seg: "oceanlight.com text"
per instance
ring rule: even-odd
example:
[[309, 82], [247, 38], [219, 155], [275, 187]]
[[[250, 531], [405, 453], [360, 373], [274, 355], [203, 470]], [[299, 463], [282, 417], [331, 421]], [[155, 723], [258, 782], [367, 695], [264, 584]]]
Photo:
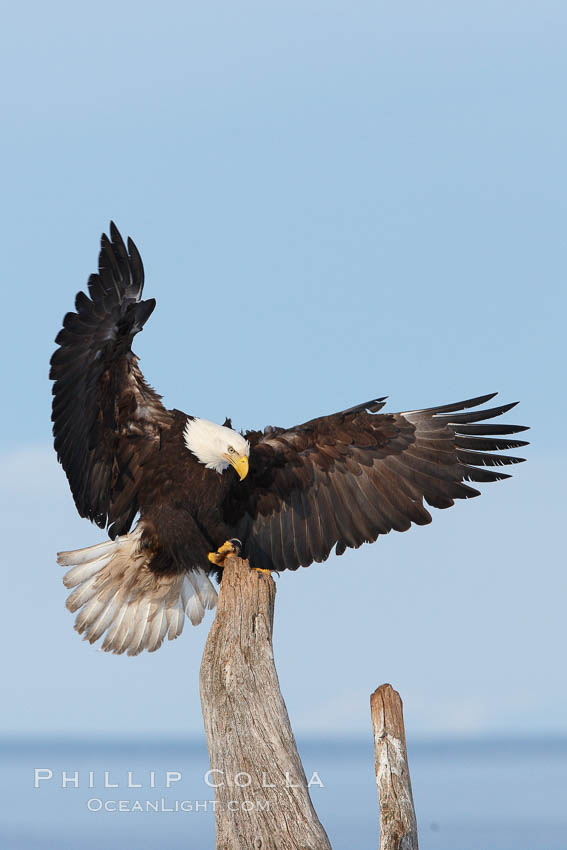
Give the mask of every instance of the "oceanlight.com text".
[[[168, 800], [164, 798], [149, 800], [125, 800], [92, 798], [87, 801], [87, 809], [91, 812], [124, 813], [181, 813], [216, 812], [223, 804], [215, 800]], [[229, 811], [267, 811], [270, 807], [270, 802], [266, 800], [247, 800], [241, 801], [231, 800], [224, 805]]]

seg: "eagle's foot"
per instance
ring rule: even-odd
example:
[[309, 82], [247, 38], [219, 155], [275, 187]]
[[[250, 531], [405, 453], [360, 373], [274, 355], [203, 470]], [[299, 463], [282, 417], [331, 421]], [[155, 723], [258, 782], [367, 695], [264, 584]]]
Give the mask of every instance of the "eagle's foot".
[[239, 556], [241, 551], [241, 541], [235, 538], [231, 539], [222, 544], [217, 551], [208, 553], [208, 560], [215, 565], [223, 568], [226, 558], [232, 555]]
[[259, 568], [251, 568], [258, 572], [271, 576], [271, 570]]

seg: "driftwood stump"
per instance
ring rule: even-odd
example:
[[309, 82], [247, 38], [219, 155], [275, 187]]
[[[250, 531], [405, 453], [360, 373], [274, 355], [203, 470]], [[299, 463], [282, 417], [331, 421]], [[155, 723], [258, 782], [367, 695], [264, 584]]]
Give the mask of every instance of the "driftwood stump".
[[310, 798], [307, 781], [299, 756], [275, 670], [272, 645], [275, 586], [271, 576], [250, 568], [248, 562], [231, 556], [226, 562], [218, 602], [218, 609], [205, 646], [200, 673], [201, 700], [211, 768], [208, 779], [215, 788], [216, 850], [331, 850], [327, 836], [317, 817]]
[[370, 696], [371, 712], [374, 734], [375, 766], [380, 812], [380, 850], [418, 850], [417, 825], [413, 801], [410, 776], [408, 767], [402, 701], [398, 692], [394, 690], [390, 684], [383, 684]]

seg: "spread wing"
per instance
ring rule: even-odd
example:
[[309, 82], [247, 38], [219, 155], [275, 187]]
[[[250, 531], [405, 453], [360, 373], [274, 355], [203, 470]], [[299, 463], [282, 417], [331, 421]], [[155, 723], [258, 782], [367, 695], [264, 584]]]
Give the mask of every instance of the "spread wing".
[[393, 529], [405, 532], [412, 524], [425, 525], [432, 519], [423, 502], [438, 508], [449, 508], [455, 500], [479, 496], [479, 491], [465, 482], [484, 483], [510, 477], [488, 468], [517, 463], [524, 459], [495, 453], [527, 444], [508, 437], [526, 428], [485, 422], [513, 408], [513, 403], [489, 409], [460, 412], [487, 403], [495, 393], [449, 405], [404, 413], [378, 414], [385, 401], [381, 398], [333, 415], [317, 419], [288, 430], [272, 428], [246, 435], [251, 442], [250, 475], [232, 491], [225, 513], [244, 545], [244, 553], [255, 567], [278, 570], [293, 569], [326, 559], [335, 545], [337, 554], [371, 541]]
[[172, 420], [161, 403], [160, 396], [145, 382], [130, 346], [134, 335], [140, 331], [155, 307], [155, 299], [141, 300], [144, 278], [142, 261], [134, 243], [129, 239], [126, 247], [115, 225], [110, 223], [110, 240], [103, 233], [99, 258], [99, 271], [88, 280], [89, 296], [79, 291], [75, 303], [76, 312], [67, 313], [55, 342], [59, 345], [51, 359], [50, 377], [54, 380], [52, 416], [55, 449], [66, 473], [79, 514], [92, 520], [103, 528], [108, 524], [111, 537], [127, 532], [138, 510], [138, 493], [144, 461], [159, 447], [160, 430]]

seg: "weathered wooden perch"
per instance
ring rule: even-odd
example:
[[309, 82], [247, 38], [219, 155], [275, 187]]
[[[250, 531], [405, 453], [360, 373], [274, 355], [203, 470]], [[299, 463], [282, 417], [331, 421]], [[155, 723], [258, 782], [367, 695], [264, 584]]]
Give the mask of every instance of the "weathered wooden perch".
[[382, 684], [370, 697], [372, 722], [374, 734], [375, 766], [380, 812], [380, 850], [418, 850], [417, 825], [413, 801], [410, 776], [408, 768], [402, 702], [399, 693], [388, 684]]
[[271, 577], [250, 568], [247, 562], [231, 556], [226, 562], [218, 602], [218, 609], [205, 646], [200, 673], [201, 700], [211, 767], [210, 780], [215, 786], [216, 850], [331, 850], [327, 836], [315, 813], [275, 670], [272, 645], [275, 585]]

